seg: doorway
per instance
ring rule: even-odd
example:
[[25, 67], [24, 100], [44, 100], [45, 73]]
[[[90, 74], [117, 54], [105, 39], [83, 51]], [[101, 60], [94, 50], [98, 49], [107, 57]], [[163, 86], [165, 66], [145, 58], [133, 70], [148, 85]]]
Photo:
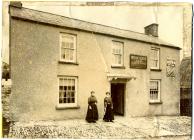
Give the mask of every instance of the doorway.
[[124, 116], [124, 100], [125, 88], [125, 84], [123, 83], [111, 83], [111, 95], [113, 103], [114, 114], [116, 115], [120, 115]]

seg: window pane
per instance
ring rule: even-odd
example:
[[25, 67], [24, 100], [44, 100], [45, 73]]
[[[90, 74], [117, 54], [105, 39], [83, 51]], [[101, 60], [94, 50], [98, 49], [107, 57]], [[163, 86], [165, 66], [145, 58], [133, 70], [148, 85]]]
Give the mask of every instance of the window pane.
[[59, 86], [59, 90], [63, 90], [63, 86]]
[[151, 96], [153, 95], [151, 90], [150, 92], [150, 99], [154, 98]]
[[64, 86], [64, 90], [66, 91], [67, 90], [67, 86]]
[[66, 48], [66, 46], [65, 42], [61, 42], [61, 46], [62, 48]]
[[114, 42], [113, 40], [113, 49], [112, 47], [113, 53], [113, 63], [117, 65], [117, 64], [120, 65], [122, 64], [123, 54], [123, 43], [119, 42]]
[[75, 93], [76, 95], [75, 90], [75, 79], [71, 78], [59, 78], [59, 102], [60, 104], [67, 103], [75, 103]]
[[115, 60], [114, 64], [118, 64], [118, 58], [116, 54], [115, 56]]
[[150, 81], [150, 88], [153, 89], [153, 86], [154, 82], [152, 81]]
[[66, 60], [70, 60], [70, 51], [71, 50], [67, 49], [65, 51], [66, 56]]
[[150, 81], [150, 99], [153, 100], [158, 100], [159, 96], [158, 93], [159, 95], [159, 82], [157, 81]]
[[63, 103], [63, 102], [62, 98], [59, 98], [59, 103]]
[[66, 97], [69, 98], [70, 96], [70, 92], [67, 92], [67, 93]]
[[74, 92], [71, 92], [71, 97], [74, 97]]
[[74, 45], [72, 41], [70, 44], [69, 42], [69, 47], [70, 49], [74, 49]]
[[62, 41], [67, 42], [73, 42], [73, 38], [74, 40], [73, 36], [66, 34], [68, 35], [62, 35]]
[[153, 66], [156, 67], [157, 67], [157, 61], [153, 60]]
[[70, 100], [70, 98], [68, 98], [67, 101], [67, 103], [71, 103]]
[[118, 64], [121, 64], [121, 55], [118, 55]]
[[64, 59], [66, 58], [65, 49], [63, 48], [61, 48], [61, 58]]
[[68, 60], [66, 61], [71, 61], [76, 60], [74, 59], [75, 55], [74, 52], [75, 54], [75, 41], [76, 41], [74, 36], [66, 34], [62, 34], [61, 37], [62, 35], [61, 46], [61, 59]]
[[63, 93], [61, 91], [59, 94], [59, 98], [63, 98]]
[[71, 87], [75, 86], [75, 79], [71, 79], [70, 82], [70, 86], [73, 86]]
[[121, 54], [121, 48], [118, 49], [118, 54]]
[[157, 55], [156, 54], [156, 50], [153, 50], [153, 55], [154, 61], [156, 59]]
[[65, 87], [66, 86], [68, 85], [67, 79], [63, 79], [63, 83]]
[[69, 42], [65, 42], [65, 43], [66, 46], [65, 46], [68, 50], [70, 47]]
[[69, 49], [64, 49], [64, 54], [63, 59], [68, 60], [69, 60]]
[[64, 98], [63, 103], [67, 103], [66, 99], [67, 100], [68, 99]]
[[118, 54], [118, 48], [115, 49], [115, 54]]
[[113, 54], [117, 53], [116, 52], [116, 49], [114, 47], [113, 49]]
[[120, 55], [115, 55], [115, 64], [122, 64], [122, 56]]
[[62, 86], [63, 86], [63, 79], [61, 77], [59, 80], [59, 85]]
[[75, 103], [75, 98], [72, 98], [72, 103]]
[[151, 59], [154, 59], [154, 50], [151, 50]]
[[71, 90], [71, 86], [68, 86], [68, 90]]
[[70, 43], [66, 42], [62, 42], [61, 45], [62, 49], [63, 48], [69, 49], [70, 47]]
[[69, 53], [70, 57], [70, 60], [73, 60], [74, 52], [74, 50], [69, 50], [70, 52], [69, 51], [70, 55]]
[[154, 67], [158, 67], [159, 63], [159, 49], [151, 49], [151, 66]]

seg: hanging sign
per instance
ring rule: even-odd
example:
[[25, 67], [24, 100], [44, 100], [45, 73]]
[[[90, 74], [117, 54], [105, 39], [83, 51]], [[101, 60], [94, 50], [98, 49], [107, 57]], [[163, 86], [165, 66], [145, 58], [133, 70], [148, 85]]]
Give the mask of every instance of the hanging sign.
[[169, 77], [175, 77], [175, 60], [171, 59], [167, 59], [166, 68], [166, 76]]

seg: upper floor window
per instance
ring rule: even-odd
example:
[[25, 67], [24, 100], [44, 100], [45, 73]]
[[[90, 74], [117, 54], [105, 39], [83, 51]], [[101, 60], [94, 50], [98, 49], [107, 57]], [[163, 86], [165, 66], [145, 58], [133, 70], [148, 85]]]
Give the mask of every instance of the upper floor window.
[[66, 62], [76, 62], [76, 36], [74, 35], [62, 33], [60, 35], [60, 60]]
[[121, 42], [113, 41], [112, 52], [112, 66], [123, 66], [123, 47], [125, 45]]
[[150, 102], [160, 102], [160, 80], [150, 80]]
[[77, 106], [77, 77], [59, 77], [59, 93], [58, 97], [59, 97], [58, 103], [59, 107], [62, 106], [62, 107], [65, 106], [69, 107], [76, 106]]
[[151, 48], [151, 69], [159, 69], [159, 65], [160, 61], [159, 58], [160, 60], [159, 54], [160, 56], [160, 49], [158, 48]]

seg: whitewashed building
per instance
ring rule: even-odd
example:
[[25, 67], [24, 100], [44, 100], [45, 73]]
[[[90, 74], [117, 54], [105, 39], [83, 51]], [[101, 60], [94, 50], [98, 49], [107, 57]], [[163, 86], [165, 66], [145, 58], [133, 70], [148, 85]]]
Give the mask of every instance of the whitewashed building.
[[98, 112], [102, 119], [104, 102], [105, 92], [110, 91], [112, 95], [115, 114], [121, 115], [125, 117], [132, 116], [165, 115], [179, 115], [180, 94], [179, 65], [179, 52], [180, 48], [161, 40], [158, 34], [159, 24], [151, 24], [145, 28], [145, 34], [124, 30], [102, 25], [79, 20], [53, 14], [25, 8], [18, 5], [12, 5], [9, 12], [10, 16], [10, 57], [12, 88], [10, 110], [11, 119], [15, 121], [38, 120], [55, 120], [75, 118], [85, 118], [88, 103], [87, 100], [90, 95], [90, 91], [95, 90], [98, 101]]

